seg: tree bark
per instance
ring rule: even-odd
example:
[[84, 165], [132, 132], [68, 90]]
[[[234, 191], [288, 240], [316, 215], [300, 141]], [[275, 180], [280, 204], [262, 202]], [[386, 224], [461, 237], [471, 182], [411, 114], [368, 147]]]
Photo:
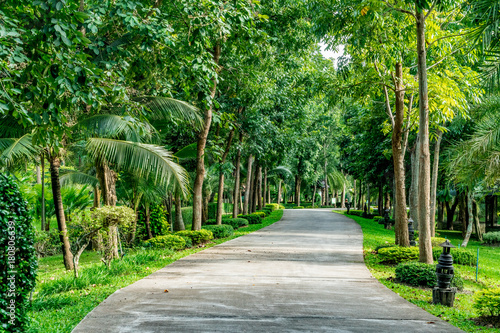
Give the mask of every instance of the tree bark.
[[356, 184], [357, 180], [355, 179], [354, 178], [353, 191], [354, 189], [353, 194], [352, 200], [353, 202], [353, 209], [356, 209], [356, 195], [357, 191], [356, 188]]
[[458, 193], [454, 200], [454, 202], [450, 207], [450, 203], [448, 202], [446, 202], [446, 207], [447, 225], [447, 230], [453, 230], [453, 222], [456, 208], [459, 202]]
[[277, 200], [277, 204], [279, 205], [281, 202], [281, 194], [282, 196], [281, 189], [281, 185], [282, 181], [280, 178], [278, 183]]
[[405, 153], [402, 142], [403, 138], [404, 107], [404, 102], [405, 88], [403, 84], [403, 78], [402, 63], [396, 63], [395, 73], [396, 77], [395, 82], [395, 94], [396, 98], [395, 109], [396, 113], [394, 119], [394, 123], [392, 135], [392, 147], [394, 168], [395, 184], [395, 239], [395, 243], [400, 246], [409, 247], [409, 242], [408, 227], [406, 207], [405, 171], [404, 158]]
[[40, 166], [38, 165], [36, 165], [36, 184], [41, 184], [41, 173]]
[[247, 215], [249, 211], [250, 195], [251, 178], [253, 161], [253, 156], [249, 154], [247, 165], [247, 175], [245, 187], [245, 194], [243, 212], [244, 215]]
[[55, 213], [58, 225], [58, 229], [60, 234], [60, 239], [62, 246], [62, 250], [64, 263], [66, 270], [71, 270], [74, 268], [73, 259], [73, 253], [72, 255], [66, 224], [66, 219], [65, 217], [62, 199], [60, 181], [59, 177], [60, 159], [58, 156], [48, 156], [50, 167], [51, 178], [53, 198], [55, 209]]
[[478, 240], [482, 242], [483, 240], [483, 235], [480, 224], [479, 217], [478, 205], [476, 201], [474, 200], [472, 200], [473, 207], [474, 225], [476, 233]]
[[181, 198], [181, 193], [177, 191], [176, 190], [174, 202], [175, 208], [175, 218], [174, 231], [180, 231], [185, 230], [185, 227], [182, 215]]
[[295, 204], [298, 206], [300, 206], [300, 191], [301, 179], [300, 175], [297, 174], [295, 177]]
[[258, 198], [258, 171], [259, 167], [258, 162], [256, 162], [253, 169], [252, 173], [252, 177], [251, 196], [251, 205], [250, 212], [253, 213], [256, 211]]
[[241, 198], [240, 189], [240, 174], [241, 152], [241, 148], [243, 137], [242, 133], [240, 131], [239, 138], [239, 146], [237, 150], [237, 154], [235, 164], [236, 168], [235, 173], [234, 196], [233, 215], [231, 217], [236, 218], [239, 213], [238, 206], [238, 202], [239, 204]]
[[411, 184], [409, 197], [410, 209], [410, 216], [412, 219], [415, 230], [418, 230], [419, 221], [418, 216], [419, 207], [418, 202], [418, 188], [419, 160], [417, 156], [419, 149], [418, 136], [414, 147], [411, 152]]
[[41, 229], [44, 230], [49, 231], [50, 229], [50, 222], [46, 224], [46, 217], [45, 196], [45, 157], [43, 153], [41, 156], [41, 186], [42, 184], [41, 193]]
[[150, 225], [150, 205], [151, 204], [147, 203], [145, 205], [145, 223], [147, 235], [147, 239], [149, 239], [153, 238]]
[[267, 168], [264, 168], [264, 172], [263, 189], [263, 206], [265, 207], [268, 202], [266, 199], [268, 191], [267, 176]]
[[419, 207], [419, 261], [425, 263], [433, 264], [433, 259], [430, 229], [430, 161], [429, 138], [429, 112], [426, 62], [425, 17], [423, 10], [416, 9], [415, 13], [416, 19], [417, 50], [418, 58], [419, 103], [419, 140], [420, 144], [419, 157], [419, 187], [418, 191]]
[[[202, 225], [203, 193], [203, 183], [205, 175], [204, 156], [206, 143], [211, 124], [213, 109], [213, 104], [211, 103], [209, 107], [205, 110], [203, 128], [198, 134], [196, 166], [196, 175], [193, 190], [193, 211], [192, 230], [200, 230]], [[214, 63], [218, 65], [221, 53], [221, 48], [220, 44], [214, 45], [213, 56]], [[212, 86], [210, 94], [212, 100], [214, 99], [217, 87], [217, 76], [214, 76], [212, 80]]]
[[262, 182], [262, 168], [259, 164], [257, 176], [257, 194], [258, 198], [257, 202], [258, 210], [262, 210], [263, 208], [263, 201]]
[[[224, 180], [225, 176], [224, 176], [223, 172], [220, 172], [219, 177], [218, 198], [217, 203], [216, 224], [218, 225], [222, 224], [223, 199], [224, 187]], [[234, 129], [235, 128], [231, 129], [228, 137], [226, 147], [222, 156], [220, 163], [221, 165], [224, 164], [229, 153], [234, 133]]]
[[461, 246], [466, 247], [472, 233], [473, 221], [472, 204], [472, 191], [468, 191], [467, 194], [468, 219], [466, 231], [464, 239]]
[[437, 140], [434, 149], [434, 160], [432, 176], [431, 189], [431, 196], [430, 217], [431, 237], [435, 237], [435, 228], [436, 202], [437, 182], [438, 178], [439, 158], [440, 148], [443, 132], [439, 129], [437, 133], [438, 135]]
[[346, 208], [345, 205], [345, 199], [346, 195], [345, 190], [346, 192], [346, 186], [344, 181], [343, 188], [341, 198], [341, 208]]

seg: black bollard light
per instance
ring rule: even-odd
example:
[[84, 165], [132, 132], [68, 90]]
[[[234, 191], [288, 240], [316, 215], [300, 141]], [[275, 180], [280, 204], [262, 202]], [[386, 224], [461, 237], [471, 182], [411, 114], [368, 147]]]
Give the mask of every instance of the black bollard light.
[[384, 216], [384, 223], [385, 229], [390, 229], [390, 225], [391, 226], [389, 219], [390, 221], [389, 212], [390, 210], [389, 209], [385, 209]]
[[410, 246], [416, 246], [416, 244], [414, 234], [413, 220], [410, 218], [408, 221], [408, 226], [409, 240]]
[[433, 290], [433, 304], [441, 304], [452, 307], [453, 305], [456, 292], [456, 288], [449, 288], [454, 275], [453, 259], [451, 253], [451, 248], [456, 248], [447, 240], [439, 246], [443, 247], [443, 252], [440, 256], [436, 268], [437, 282], [437, 286]]

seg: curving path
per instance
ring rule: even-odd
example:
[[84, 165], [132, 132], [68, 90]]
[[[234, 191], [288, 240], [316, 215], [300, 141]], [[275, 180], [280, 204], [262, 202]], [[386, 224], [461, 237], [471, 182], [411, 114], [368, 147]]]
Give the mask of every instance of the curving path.
[[142, 332], [346, 332], [461, 332], [460, 330], [404, 300], [374, 279], [362, 261], [362, 231], [355, 222], [339, 214], [332, 213], [331, 209], [299, 210], [286, 210], [281, 221], [261, 230], [184, 258], [131, 285], [116, 292], [97, 307], [75, 328], [73, 332]]

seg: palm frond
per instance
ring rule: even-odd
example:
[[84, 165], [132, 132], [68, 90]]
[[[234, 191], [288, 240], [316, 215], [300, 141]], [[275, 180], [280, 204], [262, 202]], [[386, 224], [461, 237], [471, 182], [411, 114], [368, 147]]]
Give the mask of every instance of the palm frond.
[[[21, 137], [13, 139], [3, 139], [2, 142], [4, 147], [0, 156], [0, 164], [8, 167], [21, 160], [34, 160], [39, 154], [39, 148], [33, 145], [32, 140], [32, 134], [26, 134]], [[11, 140], [9, 146], [6, 146], [9, 141], [7, 140]]]
[[95, 177], [83, 172], [74, 170], [62, 169], [60, 171], [60, 178], [61, 186], [65, 187], [70, 186], [74, 184], [78, 184], [87, 185], [94, 187], [99, 185], [99, 180]]
[[185, 121], [193, 125], [196, 129], [200, 129], [203, 124], [203, 120], [199, 109], [190, 104], [189, 103], [171, 98], [163, 97], [156, 97], [144, 96], [135, 98], [134, 101], [142, 104], [151, 111], [151, 113], [148, 118], [151, 120], [168, 120], [173, 121], [180, 120]]
[[197, 155], [197, 144], [196, 142], [182, 148], [173, 155], [181, 160], [196, 159]]
[[9, 116], [5, 116], [0, 118], [0, 137], [3, 138], [12, 138], [19, 137], [27, 133], [26, 129], [16, 121], [14, 117]]
[[88, 137], [124, 138], [128, 141], [139, 142], [151, 139], [151, 133], [154, 131], [150, 124], [146, 122], [141, 122], [129, 116], [124, 116], [113, 114], [99, 114], [81, 119], [76, 126], [80, 129], [83, 136]]
[[179, 188], [185, 195], [187, 191], [188, 177], [184, 168], [173, 161], [173, 154], [162, 147], [154, 145], [104, 138], [92, 138], [88, 140], [87, 147], [89, 153], [93, 158], [111, 163], [115, 165], [120, 169], [128, 170], [135, 173], [140, 177], [150, 177], [154, 183], [161, 183], [165, 185], [172, 185]]
[[293, 176], [293, 174], [291, 170], [288, 167], [284, 166], [279, 166], [277, 167], [272, 169], [268, 171], [268, 175], [270, 174], [274, 174], [283, 175], [284, 177], [289, 176]]

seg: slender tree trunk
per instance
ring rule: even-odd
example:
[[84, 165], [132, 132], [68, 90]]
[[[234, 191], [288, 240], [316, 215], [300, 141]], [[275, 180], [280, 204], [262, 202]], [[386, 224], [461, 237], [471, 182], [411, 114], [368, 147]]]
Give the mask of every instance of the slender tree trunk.
[[344, 182], [343, 187], [341, 198], [341, 208], [345, 208], [345, 199], [346, 195], [345, 190], [346, 192], [346, 186]]
[[253, 160], [253, 156], [249, 154], [247, 165], [247, 177], [245, 187], [245, 194], [243, 212], [244, 215], [248, 215], [249, 211], [250, 193], [251, 179]]
[[384, 216], [383, 213], [383, 204], [384, 196], [382, 178], [380, 181], [379, 187], [379, 191], [378, 198], [379, 196], [378, 205], [378, 215], [380, 216]]
[[412, 219], [415, 230], [418, 230], [419, 221], [418, 216], [419, 207], [418, 202], [418, 194], [419, 164], [419, 160], [417, 157], [418, 152], [420, 148], [418, 142], [418, 136], [414, 147], [411, 153], [411, 184], [409, 196], [410, 210], [410, 216]]
[[327, 161], [325, 157], [324, 168], [324, 176], [325, 188], [324, 203], [325, 207], [327, 205], [329, 205], [328, 190], [328, 182], [327, 165]]
[[312, 203], [312, 206], [314, 209], [315, 205], [315, 198], [317, 187], [317, 185], [315, 181], [314, 188]]
[[370, 186], [368, 183], [367, 188], [367, 214], [371, 214], [371, 210], [370, 195]]
[[267, 195], [268, 191], [267, 176], [267, 168], [264, 168], [264, 173], [263, 190], [263, 206], [265, 207], [268, 202], [268, 200], [266, 200]]
[[362, 196], [362, 182], [360, 181], [359, 187], [360, 191], [359, 189], [358, 200], [358, 210], [362, 210], [363, 209]]
[[483, 242], [483, 235], [480, 224], [479, 217], [478, 205], [476, 201], [473, 199], [472, 201], [473, 207], [474, 226], [475, 226], [476, 235], [479, 241]]
[[300, 191], [301, 179], [300, 175], [297, 174], [295, 177], [295, 204], [298, 206], [300, 206]]
[[352, 201], [353, 199], [353, 209], [356, 209], [356, 192], [357, 194], [356, 185], [357, 181], [358, 180], [354, 179], [353, 194]]
[[41, 173], [40, 166], [38, 165], [36, 165], [36, 184], [41, 184]]
[[257, 176], [257, 192], [258, 198], [257, 202], [258, 206], [258, 210], [262, 210], [263, 208], [263, 201], [262, 182], [262, 167], [259, 165]]
[[[210, 190], [206, 188], [203, 188], [203, 192], [202, 193], [203, 197], [202, 204], [202, 225], [204, 225], [208, 219], [208, 205], [210, 200], [211, 194]], [[193, 226], [191, 230], [195, 230]]]
[[237, 154], [235, 164], [236, 168], [235, 173], [234, 197], [233, 213], [232, 217], [237, 218], [238, 213], [239, 215], [238, 204], [241, 200], [240, 187], [240, 174], [241, 152], [241, 148], [243, 137], [242, 133], [240, 131], [239, 138], [239, 145], [237, 150]]
[[62, 199], [60, 182], [59, 175], [60, 162], [60, 158], [56, 156], [49, 156], [49, 160], [51, 177], [52, 188], [53, 198], [55, 209], [56, 217], [58, 225], [58, 229], [60, 234], [60, 239], [62, 246], [63, 257], [64, 263], [66, 270], [71, 270], [74, 268], [73, 259], [73, 255], [71, 251], [69, 239], [67, 231], [66, 222], [63, 205]]
[[444, 228], [444, 202], [438, 202], [438, 219], [437, 224], [439, 228]]
[[151, 204], [147, 203], [145, 205], [145, 223], [147, 235], [147, 239], [149, 239], [153, 238], [150, 225], [150, 205]]
[[418, 194], [419, 202], [419, 261], [425, 263], [433, 264], [433, 257], [431, 241], [430, 224], [430, 161], [429, 138], [429, 114], [426, 59], [425, 18], [424, 11], [416, 9], [415, 13], [416, 19], [417, 48], [418, 60], [419, 99], [419, 140], [420, 144], [419, 165], [419, 185]]
[[167, 211], [167, 221], [171, 227], [171, 231], [173, 228], [173, 213], [172, 209], [173, 203], [173, 196], [171, 192], [169, 193], [168, 193], [167, 197], [164, 201], [164, 205]]
[[256, 211], [258, 198], [258, 174], [259, 166], [257, 162], [256, 162], [254, 166], [252, 179], [251, 194], [252, 194], [251, 199], [251, 207], [250, 212], [253, 213]]
[[446, 206], [447, 224], [447, 230], [453, 230], [453, 222], [456, 209], [457, 206], [460, 200], [459, 201], [459, 197], [458, 193], [457, 195], [454, 199], [454, 201], [451, 207], [449, 202], [446, 202]]
[[99, 186], [95, 185], [93, 191], [94, 195], [93, 202], [93, 207], [95, 208], [99, 208], [100, 206], [101, 190], [100, 192]]
[[468, 217], [468, 221], [465, 236], [461, 246], [466, 247], [470, 238], [472, 231], [474, 220], [474, 216], [472, 212], [472, 191], [468, 191], [467, 193], [467, 197]]
[[41, 154], [41, 186], [42, 184], [41, 193], [41, 229], [44, 230], [49, 231], [50, 229], [50, 221], [48, 224], [46, 221], [46, 217], [45, 196], [45, 158], [44, 154]]
[[[192, 230], [200, 230], [202, 225], [203, 193], [203, 183], [205, 175], [204, 156], [206, 143], [211, 124], [213, 108], [213, 104], [211, 104], [205, 111], [203, 129], [198, 133], [196, 167], [196, 175], [193, 190], [193, 211]], [[214, 63], [218, 65], [221, 52], [220, 44], [218, 44], [214, 47], [213, 56]], [[211, 99], [214, 99], [217, 87], [217, 77], [212, 78]]]
[[431, 237], [435, 237], [435, 226], [436, 204], [436, 200], [437, 184], [438, 176], [439, 160], [440, 146], [442, 138], [443, 132], [438, 130], [437, 134], [438, 134], [437, 140], [434, 149], [434, 160], [432, 176], [431, 189], [431, 198], [430, 217]]
[[174, 231], [180, 231], [185, 230], [185, 227], [182, 215], [181, 196], [180, 192], [176, 190], [175, 197], [175, 204], [174, 202], [175, 208], [175, 218]]
[[282, 196], [281, 189], [281, 185], [282, 181], [280, 178], [278, 182], [277, 203], [278, 205], [281, 204], [281, 194]]
[[[219, 177], [218, 198], [217, 203], [216, 224], [218, 225], [222, 224], [223, 199], [224, 187], [224, 177], [225, 179], [223, 172], [220, 172]], [[221, 165], [224, 164], [229, 153], [234, 133], [234, 127], [230, 132], [228, 137], [226, 146], [222, 157], [220, 163]]]

